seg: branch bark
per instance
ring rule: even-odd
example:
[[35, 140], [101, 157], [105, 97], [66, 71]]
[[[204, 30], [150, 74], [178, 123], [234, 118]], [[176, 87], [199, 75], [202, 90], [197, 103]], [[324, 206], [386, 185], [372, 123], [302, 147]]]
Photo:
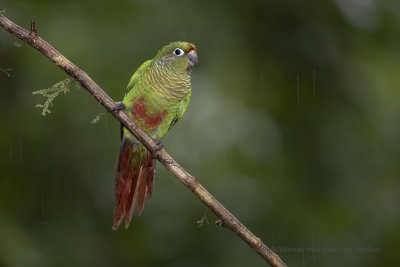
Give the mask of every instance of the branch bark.
[[5, 17], [4, 15], [0, 14], [0, 24], [5, 30], [32, 46], [81, 84], [81, 86], [91, 93], [96, 99], [101, 104], [132, 132], [139, 141], [143, 143], [168, 170], [181, 182], [188, 188], [221, 219], [218, 224], [230, 229], [242, 239], [272, 266], [286, 266], [286, 264], [270, 249], [238, 220], [199, 183], [196, 178], [187, 172], [163, 149], [159, 149], [158, 143], [137, 126], [135, 122], [123, 111], [113, 112], [111, 110], [116, 104], [87, 74], [75, 65], [45, 41], [39, 37], [32, 19], [30, 32], [29, 31], [17, 25]]

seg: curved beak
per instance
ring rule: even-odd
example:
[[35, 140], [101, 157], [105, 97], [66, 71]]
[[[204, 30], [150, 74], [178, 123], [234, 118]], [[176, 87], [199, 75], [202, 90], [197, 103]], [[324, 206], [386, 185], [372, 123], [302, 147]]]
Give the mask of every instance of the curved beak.
[[190, 71], [193, 67], [197, 66], [198, 62], [198, 56], [195, 49], [191, 49], [188, 54], [189, 64], [188, 63], [188, 68]]

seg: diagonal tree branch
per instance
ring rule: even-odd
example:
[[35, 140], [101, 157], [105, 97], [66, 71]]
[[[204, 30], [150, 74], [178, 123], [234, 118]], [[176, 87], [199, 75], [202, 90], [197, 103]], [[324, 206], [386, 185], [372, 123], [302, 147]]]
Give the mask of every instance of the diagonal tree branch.
[[32, 19], [30, 31], [26, 30], [7, 19], [4, 15], [0, 14], [0, 25], [7, 31], [33, 47], [39, 51], [77, 81], [96, 98], [96, 100], [106, 108], [110, 112], [127, 128], [132, 132], [139, 141], [143, 143], [168, 170], [180, 181], [187, 187], [221, 219], [216, 223], [232, 230], [272, 266], [287, 266], [284, 262], [256, 236], [249, 230], [237, 219], [221, 204], [198, 182], [196, 178], [188, 173], [163, 149], [159, 149], [159, 144], [137, 126], [133, 120], [123, 111], [112, 112], [112, 109], [116, 104], [87, 74], [75, 65], [45, 41], [39, 37], [35, 27], [34, 21]]

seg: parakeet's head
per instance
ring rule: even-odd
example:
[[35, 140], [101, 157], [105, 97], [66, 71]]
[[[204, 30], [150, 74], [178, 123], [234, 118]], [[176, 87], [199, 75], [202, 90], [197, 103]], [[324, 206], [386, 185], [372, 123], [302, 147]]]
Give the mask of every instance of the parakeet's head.
[[196, 66], [198, 62], [198, 58], [195, 45], [185, 42], [176, 41], [169, 44], [163, 47], [158, 53], [156, 57], [157, 62], [162, 65], [171, 68], [173, 71], [191, 73], [192, 68]]

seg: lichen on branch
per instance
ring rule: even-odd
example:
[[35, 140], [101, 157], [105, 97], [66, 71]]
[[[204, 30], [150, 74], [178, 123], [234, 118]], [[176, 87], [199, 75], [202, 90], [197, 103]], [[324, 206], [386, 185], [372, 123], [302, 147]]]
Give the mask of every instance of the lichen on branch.
[[6, 69], [0, 68], [0, 72], [1, 72], [7, 76], [8, 79], [9, 77], [10, 79], [11, 75], [9, 72], [13, 70], [8, 68]]
[[52, 103], [57, 96], [62, 93], [66, 94], [70, 91], [70, 87], [73, 83], [75, 80], [69, 77], [55, 84], [50, 88], [44, 89], [39, 90], [32, 93], [34, 95], [41, 95], [47, 98], [45, 102], [43, 104], [39, 104], [39, 103], [34, 106], [37, 108], [42, 108], [41, 116], [46, 116], [47, 113], [51, 114], [51, 110], [49, 108], [50, 105], [54, 105]]

